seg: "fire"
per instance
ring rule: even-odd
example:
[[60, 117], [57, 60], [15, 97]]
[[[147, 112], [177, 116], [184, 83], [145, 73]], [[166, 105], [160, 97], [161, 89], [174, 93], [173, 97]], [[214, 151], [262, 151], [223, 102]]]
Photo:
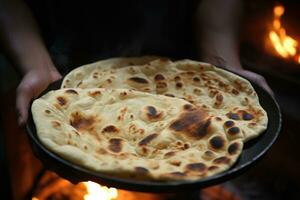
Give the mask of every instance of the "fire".
[[84, 182], [84, 184], [86, 187], [88, 192], [84, 196], [84, 200], [113, 200], [117, 199], [118, 195], [118, 192], [116, 188], [109, 188], [105, 186], [102, 186], [96, 183], [89, 181], [88, 182]]
[[291, 36], [287, 35], [285, 28], [282, 27], [281, 18], [285, 11], [284, 7], [282, 5], [278, 5], [274, 7], [273, 12], [274, 16], [272, 26], [272, 28], [269, 33], [269, 39], [272, 43], [274, 48], [278, 54], [284, 58], [292, 59], [299, 63], [300, 63], [300, 52], [298, 52], [298, 44], [297, 40], [293, 39]]

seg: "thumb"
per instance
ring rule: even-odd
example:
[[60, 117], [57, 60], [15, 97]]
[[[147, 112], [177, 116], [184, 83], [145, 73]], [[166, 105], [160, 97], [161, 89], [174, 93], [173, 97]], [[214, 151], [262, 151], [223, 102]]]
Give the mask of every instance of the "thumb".
[[269, 93], [273, 96], [275, 96], [274, 93], [268, 84], [264, 77], [259, 74], [246, 70], [245, 70], [240, 74], [242, 75], [256, 83], [262, 87]]
[[33, 98], [33, 94], [31, 88], [27, 85], [25, 85], [21, 83], [17, 90], [16, 106], [18, 114], [19, 114], [18, 119], [18, 124], [21, 126], [23, 126], [27, 120], [28, 116], [28, 109], [31, 99]]
[[274, 97], [275, 96], [274, 93], [263, 76], [257, 73], [247, 70], [241, 69], [237, 69], [239, 70], [231, 70], [237, 74], [242, 76], [252, 81], [260, 86], [270, 94]]

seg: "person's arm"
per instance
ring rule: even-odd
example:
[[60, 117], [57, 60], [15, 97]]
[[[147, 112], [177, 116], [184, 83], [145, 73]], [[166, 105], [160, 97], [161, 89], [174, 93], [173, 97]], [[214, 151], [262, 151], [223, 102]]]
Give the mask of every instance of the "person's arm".
[[30, 101], [37, 96], [52, 82], [60, 78], [61, 77], [59, 73], [52, 62], [48, 52], [39, 33], [36, 23], [27, 6], [22, 0], [0, 0], [0, 39], [3, 46], [4, 46], [5, 52], [9, 59], [18, 69], [22, 73], [23, 78], [18, 87], [17, 92], [16, 106], [19, 114], [19, 123], [24, 124], [27, 119], [27, 114]]
[[241, 65], [239, 57], [238, 30], [238, 25], [242, 16], [242, 4], [241, 0], [203, 0], [199, 2], [196, 19], [197, 37], [197, 44], [201, 60], [229, 69], [254, 81], [262, 86], [271, 93], [273, 93], [263, 77], [260, 75], [250, 71], [244, 70]]

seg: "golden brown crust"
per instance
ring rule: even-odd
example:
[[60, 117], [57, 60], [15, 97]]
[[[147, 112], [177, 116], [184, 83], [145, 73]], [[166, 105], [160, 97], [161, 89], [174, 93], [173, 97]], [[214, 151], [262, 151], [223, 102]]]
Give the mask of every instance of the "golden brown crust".
[[[234, 164], [242, 150], [244, 142], [262, 133], [267, 128], [267, 115], [260, 105], [255, 91], [247, 80], [208, 64], [189, 60], [182, 60], [174, 62], [167, 59], [123, 58], [113, 58], [78, 68], [68, 74], [63, 81], [62, 88], [70, 88], [69, 91], [59, 92], [53, 98], [45, 97], [52, 106], [41, 109], [43, 116], [52, 118], [49, 127], [57, 132], [67, 129], [67, 140], [58, 136], [53, 136], [45, 142], [54, 149], [55, 144], [59, 146], [57, 152], [89, 168], [109, 174], [121, 177], [156, 180], [199, 179], [224, 171]], [[80, 91], [74, 88], [108, 88], [115, 89], [121, 87], [129, 90], [124, 90], [109, 94], [106, 89], [90, 89], [83, 98]], [[155, 94], [151, 101], [140, 93], [136, 96], [135, 91], [145, 92]], [[77, 118], [71, 115], [78, 111], [77, 107], [86, 112], [79, 112], [81, 116]], [[65, 110], [73, 110], [63, 114], [57, 114]], [[62, 123], [67, 116], [68, 125]], [[73, 157], [74, 151], [78, 153], [79, 157]], [[178, 103], [179, 99], [187, 100]], [[165, 100], [160, 94], [167, 96]], [[158, 97], [160, 103], [155, 102]], [[81, 157], [89, 159], [80, 160]], [[52, 119], [58, 115], [58, 119]], [[81, 146], [81, 140], [85, 144]], [[76, 148], [70, 150], [70, 146]], [[115, 106], [125, 104], [126, 106]]]
[[[209, 64], [188, 60], [181, 60], [173, 62], [165, 58], [152, 61], [141, 66], [125, 66], [118, 67], [118, 70], [110, 71], [113, 67], [107, 66], [108, 67], [98, 68], [97, 63], [79, 68], [67, 75], [64, 82], [66, 87], [77, 87], [76, 85], [80, 83], [80, 88], [92, 88], [100, 86], [108, 88], [119, 88], [121, 85], [123, 88], [134, 89], [149, 93], [160, 94], [172, 97], [178, 97], [186, 100], [195, 105], [203, 108], [211, 114], [218, 115], [223, 118], [221, 115], [226, 115], [230, 119], [237, 122], [240, 128], [245, 134], [239, 136], [245, 141], [257, 136], [265, 130], [267, 125], [267, 117], [265, 112], [261, 108], [256, 93], [248, 81], [231, 73], [215, 67]], [[109, 84], [104, 81], [113, 74], [115, 78], [113, 82]], [[95, 74], [102, 75], [96, 80], [87, 78]], [[79, 77], [85, 77], [80, 79]]]
[[[161, 181], [182, 179], [189, 180], [204, 178], [228, 169], [238, 157], [243, 145], [239, 138], [227, 138], [223, 130], [223, 121], [216, 121], [204, 110], [193, 105], [181, 99], [155, 95], [124, 89], [75, 89], [71, 92], [67, 92], [68, 89], [53, 91], [34, 101], [32, 111], [39, 138], [44, 145], [56, 153], [73, 162], [93, 170], [115, 176], [137, 179]], [[62, 107], [56, 107], [58, 97], [63, 97], [69, 101]], [[96, 99], [90, 94], [99, 94]]]
[[170, 129], [176, 133], [195, 139], [200, 139], [206, 136], [210, 133], [210, 127], [211, 121], [207, 114], [200, 109], [195, 109], [197, 110], [187, 111], [180, 115], [178, 119], [171, 123], [170, 128]]

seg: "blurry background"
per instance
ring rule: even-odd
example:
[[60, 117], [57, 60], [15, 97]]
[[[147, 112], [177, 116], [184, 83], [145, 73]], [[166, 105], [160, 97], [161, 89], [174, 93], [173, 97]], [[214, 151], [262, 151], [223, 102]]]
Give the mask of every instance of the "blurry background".
[[277, 141], [263, 160], [258, 165], [247, 172], [244, 176], [240, 177], [236, 180], [244, 193], [251, 199], [300, 199], [300, 158], [299, 154], [300, 128], [300, 59], [300, 32], [299, 13], [300, 3], [293, 1], [258, 1], [245, 1], [245, 19], [242, 30], [241, 47], [241, 57], [243, 66], [248, 69], [254, 71], [263, 75], [273, 90], [282, 110], [283, 118], [283, 124], [282, 131]]

